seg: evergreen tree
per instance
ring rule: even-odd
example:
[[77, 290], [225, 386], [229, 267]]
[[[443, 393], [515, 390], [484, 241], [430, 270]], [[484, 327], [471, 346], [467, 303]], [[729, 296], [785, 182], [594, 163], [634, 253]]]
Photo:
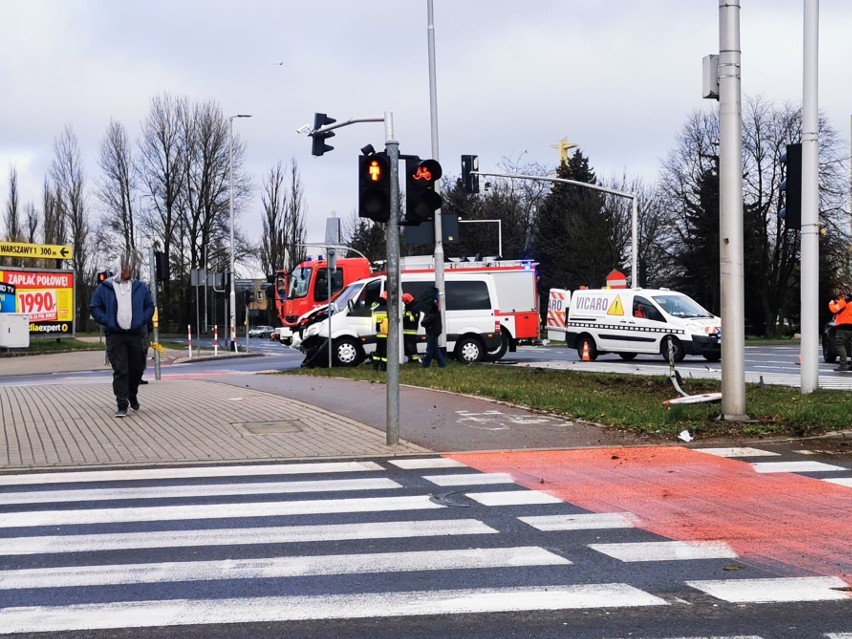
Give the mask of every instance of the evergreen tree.
[[[540, 294], [545, 297], [550, 288], [566, 288], [572, 290], [582, 285], [593, 287], [603, 286], [608, 273], [619, 265], [619, 256], [615, 242], [615, 217], [612, 211], [604, 206], [604, 195], [598, 191], [570, 184], [555, 183], [539, 210], [533, 234], [533, 258], [539, 262], [540, 282]], [[578, 149], [566, 163], [562, 163], [557, 172], [557, 177], [590, 184], [598, 184], [587, 158]]]

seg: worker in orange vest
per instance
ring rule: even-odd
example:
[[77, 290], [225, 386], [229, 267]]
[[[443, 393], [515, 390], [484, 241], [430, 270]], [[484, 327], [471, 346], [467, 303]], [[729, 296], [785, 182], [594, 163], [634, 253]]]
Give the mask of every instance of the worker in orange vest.
[[846, 371], [850, 370], [850, 366], [847, 360], [847, 350], [852, 342], [852, 294], [848, 288], [844, 291], [838, 290], [834, 299], [829, 302], [829, 309], [834, 314], [835, 324], [835, 342], [838, 353], [839, 360], [839, 366], [834, 370], [841, 371]]

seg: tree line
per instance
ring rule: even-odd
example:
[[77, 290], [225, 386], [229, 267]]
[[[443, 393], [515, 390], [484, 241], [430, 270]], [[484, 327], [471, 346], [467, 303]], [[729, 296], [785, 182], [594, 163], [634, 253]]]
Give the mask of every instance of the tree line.
[[[89, 319], [88, 304], [97, 281], [97, 273], [113, 265], [123, 251], [133, 251], [147, 267], [150, 246], [167, 254], [171, 274], [159, 292], [161, 327], [194, 324], [197, 288], [192, 285], [192, 270], [229, 271], [231, 243], [231, 174], [233, 178], [234, 262], [257, 267], [267, 273], [294, 265], [306, 238], [304, 197], [296, 161], [286, 165], [279, 162], [261, 179], [263, 236], [258, 243], [242, 233], [238, 220], [253, 194], [253, 181], [244, 168], [245, 144], [236, 132], [231, 137], [230, 122], [215, 101], [197, 101], [165, 94], [153, 98], [135, 140], [120, 121], [110, 120], [100, 144], [98, 158], [99, 175], [90, 182], [85, 175], [78, 139], [70, 124], [54, 140], [53, 161], [43, 183], [41, 205], [20, 202], [16, 167], [10, 167], [8, 191], [3, 216], [5, 240], [72, 246], [74, 251], [71, 267], [76, 273], [76, 323], [84, 332], [96, 328]], [[0, 257], [7, 266], [53, 267], [54, 263]]]

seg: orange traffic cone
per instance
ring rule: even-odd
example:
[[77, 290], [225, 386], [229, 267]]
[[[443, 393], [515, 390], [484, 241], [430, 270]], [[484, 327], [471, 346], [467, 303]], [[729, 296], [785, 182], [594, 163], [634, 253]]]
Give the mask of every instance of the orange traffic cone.
[[591, 361], [588, 341], [584, 341], [583, 344], [582, 357], [582, 361]]

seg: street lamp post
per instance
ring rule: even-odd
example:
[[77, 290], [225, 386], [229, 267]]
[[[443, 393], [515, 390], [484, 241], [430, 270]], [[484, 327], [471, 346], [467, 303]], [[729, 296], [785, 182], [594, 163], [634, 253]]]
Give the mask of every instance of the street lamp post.
[[229, 117], [229, 199], [230, 221], [230, 291], [229, 298], [230, 320], [230, 334], [231, 348], [235, 351], [237, 350], [236, 333], [236, 305], [235, 282], [235, 256], [234, 223], [233, 180], [233, 118], [248, 118], [253, 116], [246, 114], [237, 114]]

